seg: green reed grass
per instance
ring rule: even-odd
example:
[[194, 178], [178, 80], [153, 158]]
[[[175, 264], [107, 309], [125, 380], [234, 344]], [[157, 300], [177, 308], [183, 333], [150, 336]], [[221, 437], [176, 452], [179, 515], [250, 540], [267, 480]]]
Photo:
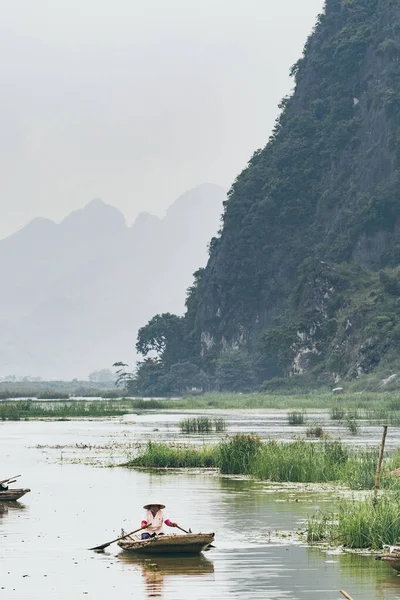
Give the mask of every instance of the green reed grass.
[[[259, 479], [280, 482], [317, 483], [328, 482], [346, 485], [353, 489], [373, 489], [378, 450], [352, 449], [338, 441], [322, 440], [311, 442], [304, 440], [297, 440], [293, 442], [282, 442], [274, 441], [262, 442], [258, 436], [253, 434], [236, 434], [213, 446], [192, 447], [150, 442], [142, 453], [127, 464], [131, 466], [156, 467], [180, 466], [215, 467], [225, 474], [240, 474], [252, 476]], [[382, 487], [390, 489], [400, 488], [400, 479], [390, 473], [400, 465], [400, 452], [385, 460], [381, 483]]]
[[187, 418], [182, 420], [179, 424], [182, 433], [211, 433], [213, 430], [213, 422], [211, 418], [205, 417], [196, 417], [192, 418]]
[[303, 425], [305, 421], [305, 412], [293, 411], [288, 413], [288, 421], [290, 425]]
[[205, 434], [214, 432], [221, 432], [225, 431], [226, 427], [225, 421], [221, 418], [212, 419], [208, 417], [195, 417], [193, 418], [187, 418], [180, 421], [179, 425], [181, 432], [186, 434], [193, 433], [200, 433]]
[[384, 544], [396, 544], [400, 538], [400, 515], [399, 508], [400, 494], [391, 492], [381, 496], [375, 507], [371, 497], [361, 500], [341, 500], [337, 513], [317, 513], [309, 519], [306, 528], [308, 542], [323, 542], [355, 549], [381, 549]]
[[154, 468], [208, 468], [216, 466], [217, 458], [217, 453], [215, 447], [206, 447], [196, 448], [185, 445], [160, 443], [149, 441], [142, 455], [134, 458], [123, 466], [135, 467], [136, 466]]
[[335, 405], [331, 407], [330, 414], [330, 418], [333, 420], [342, 421], [345, 416], [346, 412], [344, 408], [341, 406]]
[[324, 435], [324, 431], [322, 426], [317, 424], [314, 424], [307, 428], [306, 432], [306, 436], [309, 437], [317, 438], [318, 439], [323, 437]]
[[105, 417], [122, 415], [130, 411], [121, 404], [109, 402], [72, 402], [66, 403], [54, 402], [56, 403], [47, 402], [43, 403], [30, 400], [25, 400], [11, 403], [3, 401], [0, 405], [0, 420], [11, 420], [16, 421], [21, 420], [46, 418], [57, 419], [61, 419], [85, 417]]

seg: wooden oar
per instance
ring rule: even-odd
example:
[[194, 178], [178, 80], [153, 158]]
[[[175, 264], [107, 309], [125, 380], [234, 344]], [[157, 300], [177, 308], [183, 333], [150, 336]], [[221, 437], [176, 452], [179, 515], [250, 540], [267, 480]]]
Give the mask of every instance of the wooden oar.
[[111, 541], [103, 544], [96, 547], [91, 548], [88, 550], [102, 550], [104, 549], [110, 545], [115, 542], [123, 539], [138, 532], [143, 529], [145, 529], [149, 526], [147, 525], [136, 529], [136, 530], [126, 534]]
[[16, 475], [11, 477], [0, 481], [0, 484], [7, 483], [7, 482], [11, 482], [11, 480], [15, 480], [17, 478], [21, 476], [22, 475]]
[[184, 529], [177, 524], [175, 524], [176, 528], [177, 528], [186, 533], [189, 534], [190, 532]]
[[339, 590], [342, 595], [348, 600], [354, 600], [343, 590]]
[[[184, 529], [177, 524], [175, 524], [176, 528], [177, 528], [184, 532], [188, 534], [192, 532], [190, 532]], [[209, 544], [206, 549], [210, 548], [214, 548], [216, 547], [212, 544]]]

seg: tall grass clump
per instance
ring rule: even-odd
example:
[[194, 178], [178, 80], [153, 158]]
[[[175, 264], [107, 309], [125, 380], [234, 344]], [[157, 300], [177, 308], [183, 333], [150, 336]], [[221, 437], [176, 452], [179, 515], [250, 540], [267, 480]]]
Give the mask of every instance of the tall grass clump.
[[275, 441], [270, 441], [264, 444], [255, 462], [253, 472], [255, 476], [261, 479], [282, 482], [319, 482], [336, 481], [340, 479], [343, 468], [348, 459], [348, 451], [339, 441], [310, 443], [300, 439], [292, 443], [283, 443]]
[[197, 417], [184, 419], [179, 423], [179, 425], [182, 433], [211, 433], [213, 429], [213, 422], [211, 418], [205, 417]]
[[359, 431], [359, 425], [357, 421], [357, 420], [359, 416], [357, 412], [358, 411], [348, 411], [346, 415], [346, 420], [345, 420], [347, 428], [352, 435], [356, 435]]
[[123, 466], [135, 467], [136, 466], [154, 468], [206, 468], [215, 467], [217, 463], [217, 454], [215, 448], [205, 446], [201, 448], [194, 448], [189, 446], [177, 445], [171, 445], [164, 443], [153, 442], [149, 441], [144, 452], [139, 456], [132, 459]]
[[400, 497], [398, 493], [387, 493], [379, 499], [378, 503], [374, 506], [371, 497], [364, 500], [342, 500], [337, 513], [319, 513], [310, 518], [306, 526], [307, 538], [309, 542], [318, 542], [325, 541], [331, 544], [338, 544], [348, 548], [357, 549], [371, 549], [378, 550], [385, 544], [394, 545], [400, 538], [400, 518], [399, 505]]
[[193, 433], [203, 433], [220, 432], [224, 432], [226, 427], [225, 422], [222, 418], [213, 419], [206, 417], [197, 417], [191, 418], [184, 419], [180, 421], [179, 425], [181, 432], [186, 434]]
[[344, 419], [345, 415], [345, 409], [341, 406], [335, 405], [331, 407], [330, 413], [330, 417], [332, 420], [341, 421]]
[[307, 428], [306, 432], [306, 436], [309, 437], [317, 438], [318, 439], [323, 437], [324, 435], [324, 431], [321, 425], [315, 424], [314, 424]]
[[220, 418], [216, 418], [215, 420], [214, 418], [214, 428], [216, 433], [220, 433], [225, 432], [226, 428], [226, 423], [224, 419]]
[[234, 436], [222, 442], [218, 446], [218, 465], [222, 473], [231, 474], [254, 474], [254, 466], [259, 457], [263, 445], [258, 435], [252, 434], [235, 434]]
[[293, 411], [289, 413], [288, 414], [288, 421], [290, 425], [303, 425], [305, 421], [305, 415], [304, 411], [302, 412], [297, 411]]

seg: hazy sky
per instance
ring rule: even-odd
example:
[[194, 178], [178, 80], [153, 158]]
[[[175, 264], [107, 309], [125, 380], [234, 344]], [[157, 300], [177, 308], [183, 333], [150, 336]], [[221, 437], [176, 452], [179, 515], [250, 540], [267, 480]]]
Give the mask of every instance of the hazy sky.
[[161, 215], [178, 195], [199, 183], [207, 181], [229, 187], [255, 149], [265, 145], [277, 114], [277, 103], [292, 87], [287, 71], [300, 56], [303, 45], [323, 5], [322, 0], [147, 0], [0, 0], [0, 132], [0, 238], [11, 233], [36, 216], [45, 216], [57, 220], [97, 196], [121, 209], [130, 224], [143, 209]]

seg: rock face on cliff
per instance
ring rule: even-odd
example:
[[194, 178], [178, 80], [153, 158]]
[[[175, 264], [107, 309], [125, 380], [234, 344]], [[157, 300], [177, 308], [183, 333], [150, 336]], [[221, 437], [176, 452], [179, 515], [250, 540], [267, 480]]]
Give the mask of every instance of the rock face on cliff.
[[187, 320], [203, 357], [216, 356], [226, 348], [242, 347], [261, 358], [260, 378], [314, 370], [328, 374], [334, 379], [368, 372], [395, 348], [398, 323], [398, 286], [396, 269], [400, 260], [400, 0], [327, 0], [325, 8], [305, 46], [303, 57], [292, 67], [295, 89], [293, 95], [282, 100], [282, 111], [269, 142], [264, 149], [257, 151], [231, 188], [224, 210], [222, 232], [210, 243], [210, 257], [205, 270], [199, 273], [196, 284], [189, 297]]

